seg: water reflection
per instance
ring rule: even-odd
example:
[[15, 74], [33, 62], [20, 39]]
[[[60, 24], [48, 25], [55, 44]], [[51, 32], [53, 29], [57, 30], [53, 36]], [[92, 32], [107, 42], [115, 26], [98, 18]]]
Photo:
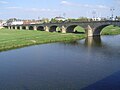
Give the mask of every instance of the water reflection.
[[97, 37], [87, 37], [85, 40], [84, 45], [88, 47], [101, 47], [102, 45], [102, 41], [100, 36], [95, 36]]
[[68, 45], [74, 46], [78, 46], [79, 44], [79, 42], [77, 41], [64, 41], [66, 42], [61, 42], [61, 44], [69, 46]]
[[68, 45], [66, 46], [70, 45], [69, 46], [71, 45], [72, 46], [79, 46], [77, 47], [82, 46], [84, 46], [89, 48], [94, 47], [102, 47], [103, 45], [102, 41], [100, 36], [95, 36], [97, 37], [88, 37], [85, 39], [78, 41], [72, 41], [62, 42], [63, 45]]

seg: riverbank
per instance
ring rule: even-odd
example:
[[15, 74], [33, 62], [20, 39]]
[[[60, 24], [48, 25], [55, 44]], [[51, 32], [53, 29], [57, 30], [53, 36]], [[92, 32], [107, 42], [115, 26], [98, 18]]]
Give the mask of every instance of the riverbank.
[[[82, 39], [86, 37], [85, 34], [76, 34], [68, 33], [64, 34], [60, 33], [55, 33], [55, 32], [53, 33], [41, 31], [24, 30], [12, 30], [4, 29], [0, 29], [0, 51], [11, 50], [9, 49], [19, 48], [32, 45], [40, 44], [51, 43], [56, 42], [71, 41], [78, 40]], [[109, 26], [103, 29], [102, 31], [102, 35], [115, 35], [120, 34], [120, 27], [113, 27], [112, 25], [110, 26]], [[79, 27], [75, 28], [78, 29], [79, 32], [83, 32], [84, 30]]]
[[80, 34], [73, 34], [69, 33], [65, 34], [59, 33], [54, 33], [39, 31], [23, 30], [15, 30], [1, 29], [0, 32], [0, 51], [8, 50], [11, 49], [18, 48], [26, 46], [34, 45], [39, 44], [49, 43], [56, 42], [68, 41], [73, 40], [77, 40], [85, 38], [85, 35], [84, 34], [78, 35]]

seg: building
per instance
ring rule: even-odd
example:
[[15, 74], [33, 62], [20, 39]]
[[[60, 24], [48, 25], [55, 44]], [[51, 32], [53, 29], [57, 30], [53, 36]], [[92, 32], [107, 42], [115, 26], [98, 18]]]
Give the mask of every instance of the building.
[[64, 21], [67, 20], [63, 17], [55, 17], [54, 19], [58, 21]]
[[0, 26], [4, 26], [7, 25], [7, 21], [5, 20], [0, 20]]
[[11, 22], [11, 25], [22, 25], [23, 23], [23, 21], [15, 21]]
[[41, 20], [23, 20], [23, 24], [25, 25], [26, 24], [40, 24], [44, 22]]
[[94, 17], [96, 18], [92, 18], [92, 21], [99, 21], [103, 20], [99, 17]]

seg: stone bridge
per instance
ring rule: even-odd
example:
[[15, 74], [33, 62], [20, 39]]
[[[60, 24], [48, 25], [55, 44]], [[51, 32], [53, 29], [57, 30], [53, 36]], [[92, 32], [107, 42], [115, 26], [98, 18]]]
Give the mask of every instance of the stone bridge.
[[37, 30], [51, 32], [56, 32], [57, 27], [61, 28], [60, 29], [60, 32], [63, 33], [72, 33], [76, 31], [74, 30], [76, 26], [80, 26], [80, 27], [84, 28], [85, 32], [86, 35], [89, 36], [95, 36], [100, 35], [103, 28], [110, 25], [119, 26], [120, 28], [120, 21], [92, 21], [90, 22], [69, 22], [55, 23], [50, 23], [36, 24], [22, 25], [17, 25], [5, 26], [9, 29], [18, 29], [22, 30], [20, 29], [33, 30]]

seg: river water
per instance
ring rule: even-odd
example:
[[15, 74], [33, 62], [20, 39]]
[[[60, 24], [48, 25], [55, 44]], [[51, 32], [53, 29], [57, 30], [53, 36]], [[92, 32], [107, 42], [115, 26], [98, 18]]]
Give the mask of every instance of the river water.
[[95, 38], [88, 38], [84, 40], [82, 40], [71, 42], [55, 43], [39, 45], [32, 46], [3, 52], [0, 53], [0, 90], [120, 90], [120, 35], [115, 35], [117, 36], [102, 36], [100, 39], [99, 37]]

